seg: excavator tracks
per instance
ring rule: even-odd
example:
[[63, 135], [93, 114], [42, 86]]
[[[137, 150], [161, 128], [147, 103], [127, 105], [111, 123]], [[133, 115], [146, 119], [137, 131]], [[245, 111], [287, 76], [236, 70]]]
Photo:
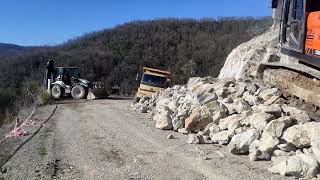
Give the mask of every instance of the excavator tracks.
[[314, 105], [320, 108], [320, 72], [314, 69], [302, 64], [292, 64], [270, 63], [264, 63], [260, 69], [260, 73], [261, 77], [265, 83], [273, 85], [279, 88], [284, 92], [295, 96], [302, 99], [306, 102]]

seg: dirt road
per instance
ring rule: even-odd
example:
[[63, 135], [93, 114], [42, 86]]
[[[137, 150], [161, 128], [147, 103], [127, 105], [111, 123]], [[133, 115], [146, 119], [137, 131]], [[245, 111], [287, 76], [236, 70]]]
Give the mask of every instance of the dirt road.
[[[144, 114], [139, 114], [131, 110], [131, 99], [108, 99], [106, 100], [84, 101], [64, 101], [58, 105], [58, 109], [49, 123], [4, 166], [5, 173], [1, 175], [6, 179], [285, 179], [282, 177], [274, 175], [267, 172], [266, 162], [260, 162], [250, 163], [247, 156], [234, 156], [229, 154], [225, 147], [210, 144], [200, 145], [192, 145], [186, 144], [187, 136], [170, 131], [161, 131], [156, 129], [153, 121]], [[176, 137], [170, 140], [166, 138], [170, 133]]]

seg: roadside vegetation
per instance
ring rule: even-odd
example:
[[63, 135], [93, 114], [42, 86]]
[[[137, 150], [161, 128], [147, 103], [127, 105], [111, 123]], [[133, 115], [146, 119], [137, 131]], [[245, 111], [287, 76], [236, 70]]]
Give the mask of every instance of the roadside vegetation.
[[[26, 84], [31, 87], [36, 89], [40, 87], [43, 81], [46, 61], [50, 58], [55, 59], [55, 66], [79, 66], [82, 70], [82, 74], [86, 79], [98, 81], [104, 81], [106, 85], [111, 86], [116, 84], [120, 86], [123, 93], [128, 94], [133, 94], [136, 89], [137, 85], [135, 81], [136, 74], [141, 71], [143, 66], [158, 68], [172, 71], [173, 76], [172, 79], [174, 84], [184, 84], [190, 77], [197, 76], [217, 76], [228, 54], [238, 45], [256, 36], [261, 34], [271, 26], [272, 22], [271, 18], [267, 17], [265, 18], [228, 18], [196, 20], [188, 19], [166, 19], [147, 21], [138, 21], [124, 24], [113, 28], [87, 34], [81, 37], [76, 38], [57, 46], [47, 46], [32, 48], [18, 54], [4, 57], [0, 59], [0, 79], [2, 83], [0, 85], [0, 108], [6, 107], [15, 100], [16, 96], [23, 94], [23, 89]], [[41, 101], [46, 102], [48, 99], [43, 92], [40, 95]]]

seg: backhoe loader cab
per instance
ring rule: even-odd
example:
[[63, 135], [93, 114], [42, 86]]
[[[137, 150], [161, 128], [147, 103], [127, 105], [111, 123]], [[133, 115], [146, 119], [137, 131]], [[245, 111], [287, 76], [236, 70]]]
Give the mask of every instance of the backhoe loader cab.
[[320, 1], [314, 0], [282, 0], [282, 7], [277, 7], [278, 8], [282, 8], [280, 36], [281, 52], [287, 55], [295, 57], [299, 59], [303, 62], [313, 66], [320, 67]]

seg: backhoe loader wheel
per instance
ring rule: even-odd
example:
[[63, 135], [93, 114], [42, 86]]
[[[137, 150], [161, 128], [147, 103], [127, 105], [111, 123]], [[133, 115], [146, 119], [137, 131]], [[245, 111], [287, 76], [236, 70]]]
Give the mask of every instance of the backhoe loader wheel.
[[51, 94], [53, 97], [53, 98], [57, 99], [61, 98], [64, 92], [63, 88], [59, 85], [54, 85], [51, 90]]
[[71, 94], [74, 99], [80, 99], [84, 98], [87, 94], [88, 90], [87, 92], [87, 89], [80, 85], [77, 85], [73, 86], [71, 90]]

